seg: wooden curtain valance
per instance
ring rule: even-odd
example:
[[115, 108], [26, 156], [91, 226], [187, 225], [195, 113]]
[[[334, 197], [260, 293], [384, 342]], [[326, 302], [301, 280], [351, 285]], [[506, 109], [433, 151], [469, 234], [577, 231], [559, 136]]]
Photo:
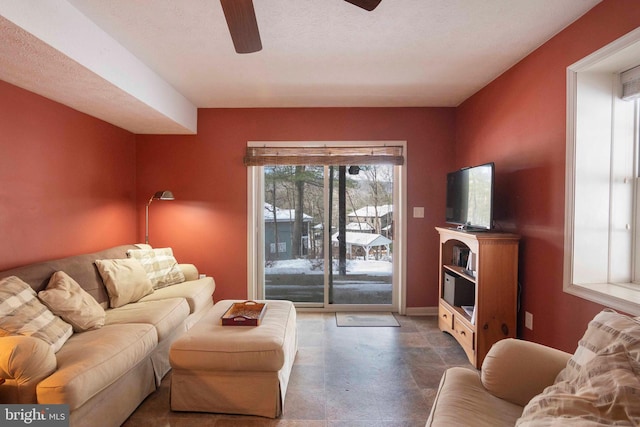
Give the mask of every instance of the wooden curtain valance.
[[320, 147], [248, 147], [244, 161], [245, 166], [284, 165], [319, 165], [338, 166], [384, 164], [400, 165], [404, 164], [403, 150], [401, 146], [324, 146]]

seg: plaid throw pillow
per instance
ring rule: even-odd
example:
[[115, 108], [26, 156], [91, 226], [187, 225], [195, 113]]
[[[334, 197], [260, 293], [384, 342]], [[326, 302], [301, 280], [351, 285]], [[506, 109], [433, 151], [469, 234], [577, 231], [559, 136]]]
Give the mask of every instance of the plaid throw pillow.
[[42, 339], [50, 345], [53, 351], [57, 352], [73, 333], [72, 326], [53, 314], [47, 307], [38, 300], [35, 292], [31, 287], [16, 276], [13, 276], [0, 280], [0, 336], [15, 335], [31, 336]]
[[171, 248], [158, 248], [156, 249], [148, 249], [128, 250], [127, 255], [131, 258], [137, 259], [143, 266], [155, 290], [175, 284], [185, 282], [185, 277], [174, 256]]

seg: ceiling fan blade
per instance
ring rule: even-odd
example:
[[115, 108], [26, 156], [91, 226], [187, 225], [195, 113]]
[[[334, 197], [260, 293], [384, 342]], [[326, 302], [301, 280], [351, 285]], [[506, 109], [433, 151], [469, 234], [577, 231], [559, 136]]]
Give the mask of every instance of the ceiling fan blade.
[[241, 54], [256, 52], [262, 50], [262, 45], [252, 0], [220, 0], [230, 33], [236, 52]]
[[381, 1], [382, 0], [344, 0], [354, 5], [364, 9], [368, 11], [372, 11], [378, 6]]

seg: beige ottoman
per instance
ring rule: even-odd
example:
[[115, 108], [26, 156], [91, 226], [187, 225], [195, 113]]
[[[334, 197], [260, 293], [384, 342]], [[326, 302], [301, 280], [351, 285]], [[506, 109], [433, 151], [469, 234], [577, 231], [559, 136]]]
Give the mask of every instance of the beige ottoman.
[[290, 301], [268, 300], [265, 313], [260, 326], [221, 326], [221, 317], [234, 301], [224, 300], [215, 304], [201, 320], [172, 344], [169, 355], [172, 370], [170, 402], [172, 410], [254, 415], [275, 418], [281, 414], [291, 370], [297, 350], [296, 310]]

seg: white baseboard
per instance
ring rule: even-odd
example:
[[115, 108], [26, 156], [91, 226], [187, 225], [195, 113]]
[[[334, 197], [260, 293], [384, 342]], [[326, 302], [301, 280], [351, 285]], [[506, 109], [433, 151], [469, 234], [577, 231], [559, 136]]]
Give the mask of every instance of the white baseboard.
[[406, 315], [409, 316], [437, 316], [438, 314], [438, 307], [407, 307], [406, 310]]

